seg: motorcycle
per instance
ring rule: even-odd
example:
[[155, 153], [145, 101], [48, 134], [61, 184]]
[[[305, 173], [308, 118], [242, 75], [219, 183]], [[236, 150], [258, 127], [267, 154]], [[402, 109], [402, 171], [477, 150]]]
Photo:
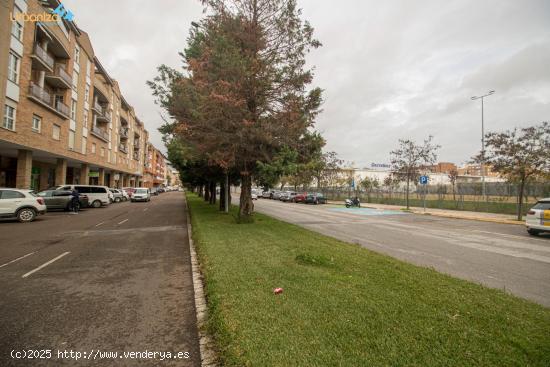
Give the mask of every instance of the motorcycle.
[[360, 207], [360, 200], [357, 198], [349, 199], [349, 198], [345, 200], [345, 204], [346, 208], [355, 207], [361, 208]]

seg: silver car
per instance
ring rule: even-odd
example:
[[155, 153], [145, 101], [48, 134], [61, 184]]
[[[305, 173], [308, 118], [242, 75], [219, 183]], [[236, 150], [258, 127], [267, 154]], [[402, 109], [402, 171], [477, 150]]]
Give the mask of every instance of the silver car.
[[541, 233], [550, 233], [550, 198], [545, 198], [539, 200], [528, 212], [526, 218], [526, 225], [528, 233], [532, 235], [537, 235]]
[[136, 188], [131, 198], [132, 203], [133, 202], [138, 201], [142, 201], [149, 202], [151, 198], [151, 194], [149, 189], [147, 188]]

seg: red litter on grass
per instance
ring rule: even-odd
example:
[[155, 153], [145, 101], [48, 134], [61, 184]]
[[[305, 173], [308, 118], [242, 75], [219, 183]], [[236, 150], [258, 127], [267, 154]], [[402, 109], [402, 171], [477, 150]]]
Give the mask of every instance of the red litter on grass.
[[275, 288], [273, 291], [273, 293], [277, 295], [278, 294], [284, 293], [283, 292], [283, 288]]

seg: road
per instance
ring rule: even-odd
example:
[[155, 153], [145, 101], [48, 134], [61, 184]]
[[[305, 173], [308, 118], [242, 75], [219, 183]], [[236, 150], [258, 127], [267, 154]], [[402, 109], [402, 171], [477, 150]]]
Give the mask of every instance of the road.
[[[88, 209], [76, 215], [60, 212], [49, 213], [32, 223], [0, 222], [0, 366], [130, 366], [137, 365], [174, 366], [200, 366], [200, 358], [186, 221], [185, 202], [181, 193], [173, 192], [154, 197], [147, 203], [121, 203], [98, 209]], [[10, 357], [12, 350], [52, 350], [52, 358], [17, 360]], [[158, 354], [152, 359], [136, 361], [137, 355], [121, 356], [120, 352], [141, 352], [144, 357], [144, 351], [180, 353], [176, 358], [160, 361], [165, 355]], [[106, 352], [118, 352], [115, 361], [100, 358]], [[73, 358], [58, 358], [60, 353], [73, 351]], [[76, 352], [91, 360], [75, 360]], [[42, 352], [40, 357], [47, 357], [48, 353]]]
[[523, 226], [491, 223], [411, 214], [399, 212], [339, 207], [332, 205], [310, 205], [287, 203], [265, 199], [261, 199], [254, 202], [257, 211], [348, 242], [356, 243], [364, 247], [417, 265], [434, 268], [438, 271], [495, 288], [503, 289], [511, 293], [550, 307], [550, 236], [530, 237]]

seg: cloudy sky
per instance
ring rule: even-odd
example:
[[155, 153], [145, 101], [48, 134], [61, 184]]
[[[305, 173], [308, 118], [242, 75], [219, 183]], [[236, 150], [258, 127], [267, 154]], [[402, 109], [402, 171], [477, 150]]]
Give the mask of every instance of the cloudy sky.
[[[432, 134], [441, 146], [438, 159], [460, 164], [469, 159], [480, 147], [481, 129], [481, 110], [479, 101], [471, 101], [470, 97], [495, 89], [495, 94], [487, 98], [485, 104], [486, 130], [502, 130], [550, 120], [550, 0], [484, 0], [432, 1], [298, 0], [305, 18], [316, 28], [316, 36], [324, 45], [310, 55], [307, 61], [316, 68], [315, 84], [325, 90], [324, 112], [319, 118], [317, 126], [328, 141], [327, 150], [334, 150], [344, 159], [362, 167], [375, 163], [387, 163], [389, 152], [396, 146], [398, 138], [412, 138], [419, 141]], [[64, 4], [74, 13], [77, 24], [89, 33], [96, 53], [113, 78], [119, 81], [124, 95], [144, 121], [155, 144], [161, 147], [159, 107], [155, 105], [145, 82], [156, 75], [155, 67], [163, 63], [177, 68], [182, 64], [177, 52], [183, 50], [191, 21], [200, 19], [203, 10], [198, 0], [63, 0]]]

